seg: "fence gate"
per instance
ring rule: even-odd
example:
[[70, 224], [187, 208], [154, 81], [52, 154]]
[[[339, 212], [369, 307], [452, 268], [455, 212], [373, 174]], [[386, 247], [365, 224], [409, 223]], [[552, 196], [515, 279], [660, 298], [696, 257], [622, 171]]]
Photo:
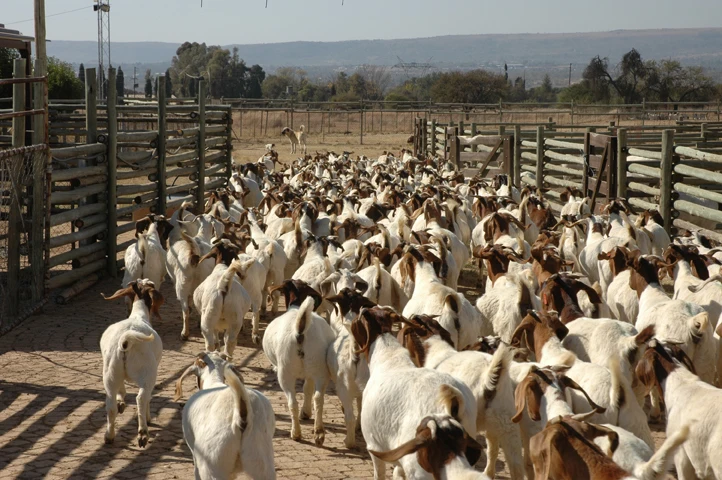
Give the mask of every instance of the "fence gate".
[[605, 203], [615, 197], [617, 176], [616, 171], [617, 137], [601, 134], [586, 132], [584, 139], [584, 156], [585, 166], [582, 180], [584, 193], [592, 199], [590, 207], [593, 212], [600, 213]]
[[[38, 145], [4, 150], [0, 150], [0, 241], [0, 333], [6, 331], [36, 310], [44, 302], [45, 234], [43, 227], [46, 212], [44, 207], [45, 191], [44, 180], [39, 191], [34, 191], [33, 171], [45, 172], [46, 145]], [[33, 201], [37, 194], [41, 204]]]

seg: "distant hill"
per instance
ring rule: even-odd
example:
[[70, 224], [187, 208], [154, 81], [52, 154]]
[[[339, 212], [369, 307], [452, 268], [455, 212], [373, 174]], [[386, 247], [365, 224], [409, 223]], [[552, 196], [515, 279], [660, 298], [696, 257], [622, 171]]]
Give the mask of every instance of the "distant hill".
[[[270, 72], [279, 66], [321, 67], [329, 70], [344, 67], [366, 64], [393, 65], [398, 62], [397, 56], [408, 62], [424, 62], [431, 58], [431, 63], [440, 69], [500, 66], [507, 63], [517, 68], [567, 65], [572, 62], [579, 72], [595, 54], [615, 61], [632, 48], [639, 50], [645, 59], [674, 58], [686, 64], [704, 65], [712, 70], [722, 70], [722, 28], [705, 29], [625, 30], [606, 32], [552, 34], [522, 34], [456, 35], [411, 39], [326, 42], [297, 42], [224, 46], [228, 48], [237, 46], [241, 57], [249, 64], [259, 63]], [[113, 42], [112, 47], [113, 65], [122, 65], [127, 77], [134, 64], [157, 72], [167, 68], [179, 44], [159, 42]], [[48, 53], [77, 65], [82, 61], [88, 66], [93, 65], [97, 58], [97, 47], [94, 41], [71, 41], [53, 40], [48, 46]]]

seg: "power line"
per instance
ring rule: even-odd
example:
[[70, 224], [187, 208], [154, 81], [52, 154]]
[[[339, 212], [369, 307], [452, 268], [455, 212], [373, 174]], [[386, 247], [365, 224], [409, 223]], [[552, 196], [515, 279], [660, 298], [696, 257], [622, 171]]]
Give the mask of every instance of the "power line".
[[[46, 18], [58, 16], [83, 10], [84, 10], [93, 6], [85, 6], [76, 9], [57, 13], [48, 15], [46, 15]], [[34, 21], [34, 18], [29, 19], [7, 23], [4, 25], [11, 25], [29, 22]]]

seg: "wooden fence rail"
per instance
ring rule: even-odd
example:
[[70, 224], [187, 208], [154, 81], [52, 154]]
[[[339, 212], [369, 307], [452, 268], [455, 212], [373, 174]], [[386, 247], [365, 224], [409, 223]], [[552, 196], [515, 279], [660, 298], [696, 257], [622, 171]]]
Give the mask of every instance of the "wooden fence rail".
[[[546, 194], [550, 204], [557, 212], [563, 207], [559, 194], [567, 187], [578, 188], [592, 199], [592, 206], [598, 213], [609, 198], [625, 197], [634, 208], [659, 210], [668, 232], [674, 227], [695, 230], [722, 242], [719, 226], [722, 222], [722, 149], [716, 139], [722, 137], [722, 124], [681, 124], [662, 130], [656, 127], [619, 128], [612, 124], [599, 133], [595, 127], [563, 126], [551, 124], [538, 125], [533, 129], [526, 129], [527, 125], [497, 125], [495, 129], [478, 130], [476, 124], [467, 130], [463, 124], [451, 126], [436, 121], [419, 118], [415, 122], [414, 147], [416, 155], [439, 157], [452, 162], [469, 177], [479, 175], [488, 177], [497, 173], [507, 174], [516, 187], [529, 186], [551, 189]], [[494, 147], [500, 139], [504, 139], [501, 156]], [[512, 126], [513, 134], [504, 133]]]

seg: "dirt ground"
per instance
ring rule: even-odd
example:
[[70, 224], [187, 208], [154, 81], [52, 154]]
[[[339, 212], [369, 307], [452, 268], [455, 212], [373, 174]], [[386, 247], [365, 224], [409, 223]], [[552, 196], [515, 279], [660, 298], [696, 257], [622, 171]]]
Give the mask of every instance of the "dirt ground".
[[[118, 281], [106, 279], [65, 306], [48, 306], [42, 314], [34, 316], [0, 339], [0, 469], [3, 478], [138, 478], [183, 479], [193, 477], [192, 457], [182, 437], [181, 422], [182, 403], [172, 402], [175, 382], [203, 348], [203, 341], [195, 320], [188, 343], [180, 340], [180, 311], [171, 283], [164, 283], [161, 290], [167, 300], [161, 311], [162, 320], [153, 323], [164, 342], [164, 353], [151, 403], [152, 421], [149, 445], [144, 450], [136, 446], [137, 423], [134, 387], [129, 387], [126, 399], [129, 408], [117, 419], [117, 436], [114, 445], [104, 445], [105, 413], [99, 338], [107, 326], [126, 317], [122, 301], [109, 302], [102, 299], [100, 293], [111, 294], [118, 286]], [[359, 435], [359, 450], [349, 451], [343, 445], [345, 430], [340, 403], [332, 387], [327, 391], [324, 422], [327, 434], [325, 445], [319, 449], [312, 443], [312, 420], [302, 421], [303, 441], [295, 442], [289, 439], [290, 423], [286, 402], [270, 364], [260, 348], [250, 342], [250, 320], [248, 316], [246, 328], [241, 334], [235, 356], [247, 386], [260, 390], [272, 401], [277, 420], [274, 445], [278, 478], [373, 478], [372, 464]], [[468, 268], [462, 276], [463, 291], [471, 299], [477, 295], [475, 274]], [[497, 479], [509, 479], [503, 455], [497, 463]], [[196, 390], [189, 380], [185, 386], [185, 399]], [[663, 433], [654, 432], [658, 445], [663, 439]], [[264, 318], [261, 325], [263, 330], [271, 318]], [[300, 381], [296, 391], [302, 392]]]
[[[340, 155], [343, 151], [353, 151], [354, 155], [363, 154], [369, 157], [381, 155], [383, 151], [393, 151], [397, 156], [402, 148], [412, 149], [413, 145], [405, 143], [410, 134], [382, 134], [364, 135], [363, 145], [358, 135], [331, 134], [322, 139], [315, 135], [309, 135], [307, 143], [307, 152], [312, 155], [317, 151], [333, 151]], [[299, 154], [291, 154], [290, 143], [286, 137], [278, 135], [253, 139], [245, 138], [234, 141], [233, 159], [235, 163], [241, 163], [256, 162], [265, 152], [265, 144], [275, 143], [274, 149], [279, 153], [279, 162], [287, 164], [301, 155]]]

